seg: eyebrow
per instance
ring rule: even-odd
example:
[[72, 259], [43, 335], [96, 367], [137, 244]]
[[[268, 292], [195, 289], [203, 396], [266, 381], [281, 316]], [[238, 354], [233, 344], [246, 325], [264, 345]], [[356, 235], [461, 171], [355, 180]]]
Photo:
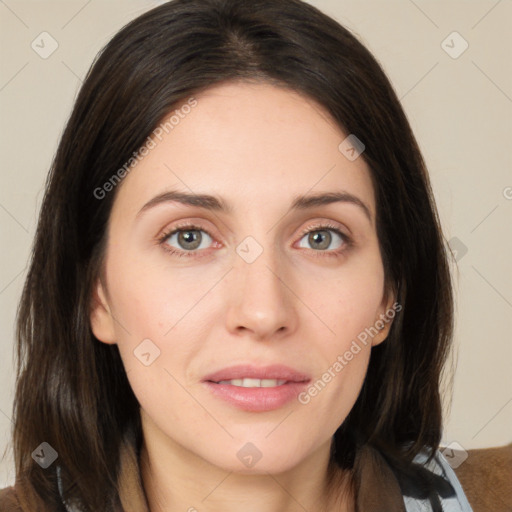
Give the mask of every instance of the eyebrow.
[[[144, 212], [162, 203], [177, 202], [187, 206], [193, 206], [216, 212], [220, 212], [229, 214], [233, 212], [233, 207], [220, 197], [207, 194], [197, 194], [185, 192], [173, 191], [167, 191], [152, 198], [140, 209], [136, 216], [137, 218]], [[316, 207], [340, 202], [352, 204], [358, 206], [364, 213], [368, 219], [372, 224], [372, 218], [370, 210], [366, 204], [356, 196], [344, 191], [334, 192], [311, 194], [296, 196], [291, 203], [290, 211], [297, 210], [304, 210]]]

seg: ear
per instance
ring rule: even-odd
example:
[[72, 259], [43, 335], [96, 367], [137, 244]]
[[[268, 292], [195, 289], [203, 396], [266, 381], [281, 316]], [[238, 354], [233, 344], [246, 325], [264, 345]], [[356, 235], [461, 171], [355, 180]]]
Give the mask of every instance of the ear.
[[402, 308], [402, 306], [396, 302], [396, 293], [390, 289], [385, 295], [378, 311], [378, 315], [375, 320], [374, 327], [377, 333], [372, 340], [372, 346], [378, 345], [387, 339], [390, 330], [395, 316]]
[[100, 279], [98, 278], [94, 287], [91, 299], [90, 320], [91, 328], [96, 338], [102, 342], [109, 344], [116, 344], [116, 336], [114, 326], [114, 320], [109, 307], [104, 289]]

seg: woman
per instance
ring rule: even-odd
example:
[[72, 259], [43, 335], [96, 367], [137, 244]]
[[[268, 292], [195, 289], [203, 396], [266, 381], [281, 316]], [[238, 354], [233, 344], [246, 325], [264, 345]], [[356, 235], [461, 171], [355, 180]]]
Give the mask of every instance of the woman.
[[100, 54], [84, 82], [53, 162], [39, 221], [34, 251], [18, 314], [18, 369], [13, 438], [16, 462], [16, 486], [4, 492], [2, 510], [171, 511], [183, 510], [352, 511], [471, 510], [457, 479], [438, 449], [443, 430], [439, 381], [451, 345], [453, 312], [450, 276], [441, 231], [425, 165], [409, 125], [389, 81], [373, 57], [345, 28], [313, 7], [300, 1], [176, 0], [149, 11], [124, 27]]

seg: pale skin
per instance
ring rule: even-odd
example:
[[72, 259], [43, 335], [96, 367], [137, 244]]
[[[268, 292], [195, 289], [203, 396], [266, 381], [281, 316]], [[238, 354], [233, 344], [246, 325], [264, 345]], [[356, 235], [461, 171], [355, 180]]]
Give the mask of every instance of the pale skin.
[[[369, 169], [362, 157], [350, 162], [337, 147], [347, 136], [319, 104], [292, 91], [267, 84], [224, 83], [196, 95], [197, 104], [122, 181], [110, 217], [105, 265], [105, 282], [97, 281], [91, 313], [92, 330], [100, 342], [117, 344], [131, 385], [140, 404], [144, 441], [141, 454], [141, 474], [151, 511], [246, 512], [352, 511], [354, 497], [341, 492], [343, 485], [328, 493], [327, 468], [332, 436], [353, 407], [365, 378], [371, 349], [387, 338], [390, 320], [307, 405], [294, 400], [275, 410], [262, 412], [242, 411], [212, 395], [200, 380], [209, 373], [235, 364], [285, 364], [319, 379], [365, 328], [372, 326], [394, 304], [394, 297], [384, 291], [384, 272], [375, 225], [375, 199]], [[173, 202], [162, 202], [137, 214], [154, 197], [171, 190], [219, 196], [232, 207], [228, 213]], [[368, 208], [370, 219], [361, 206], [347, 200], [290, 212], [295, 196], [340, 191], [357, 197]], [[203, 238], [194, 250], [180, 242], [176, 233], [159, 242], [159, 238], [187, 221], [199, 226], [200, 230], [182, 229]], [[133, 352], [147, 338], [161, 351], [159, 357], [146, 367]], [[260, 255], [249, 264], [235, 250], [249, 236], [263, 249]], [[236, 453], [250, 441], [263, 456], [252, 468], [245, 467]], [[353, 239], [351, 247], [330, 228], [322, 228], [327, 223]], [[322, 232], [326, 242], [312, 240], [304, 230]], [[181, 258], [166, 251], [165, 247], [194, 255]]]

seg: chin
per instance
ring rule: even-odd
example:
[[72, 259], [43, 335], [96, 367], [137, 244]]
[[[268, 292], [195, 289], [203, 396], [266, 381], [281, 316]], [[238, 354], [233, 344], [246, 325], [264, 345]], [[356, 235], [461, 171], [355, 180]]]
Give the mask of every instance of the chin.
[[269, 473], [274, 474], [282, 473], [292, 469], [303, 461], [309, 455], [305, 452], [299, 452], [296, 445], [283, 446], [283, 443], [278, 446], [274, 443], [265, 442], [264, 440], [259, 441], [255, 440], [254, 442], [247, 441], [234, 443], [232, 448], [228, 448], [228, 450], [214, 454], [208, 460], [215, 465], [225, 470], [240, 474], [252, 475], [265, 474]]

